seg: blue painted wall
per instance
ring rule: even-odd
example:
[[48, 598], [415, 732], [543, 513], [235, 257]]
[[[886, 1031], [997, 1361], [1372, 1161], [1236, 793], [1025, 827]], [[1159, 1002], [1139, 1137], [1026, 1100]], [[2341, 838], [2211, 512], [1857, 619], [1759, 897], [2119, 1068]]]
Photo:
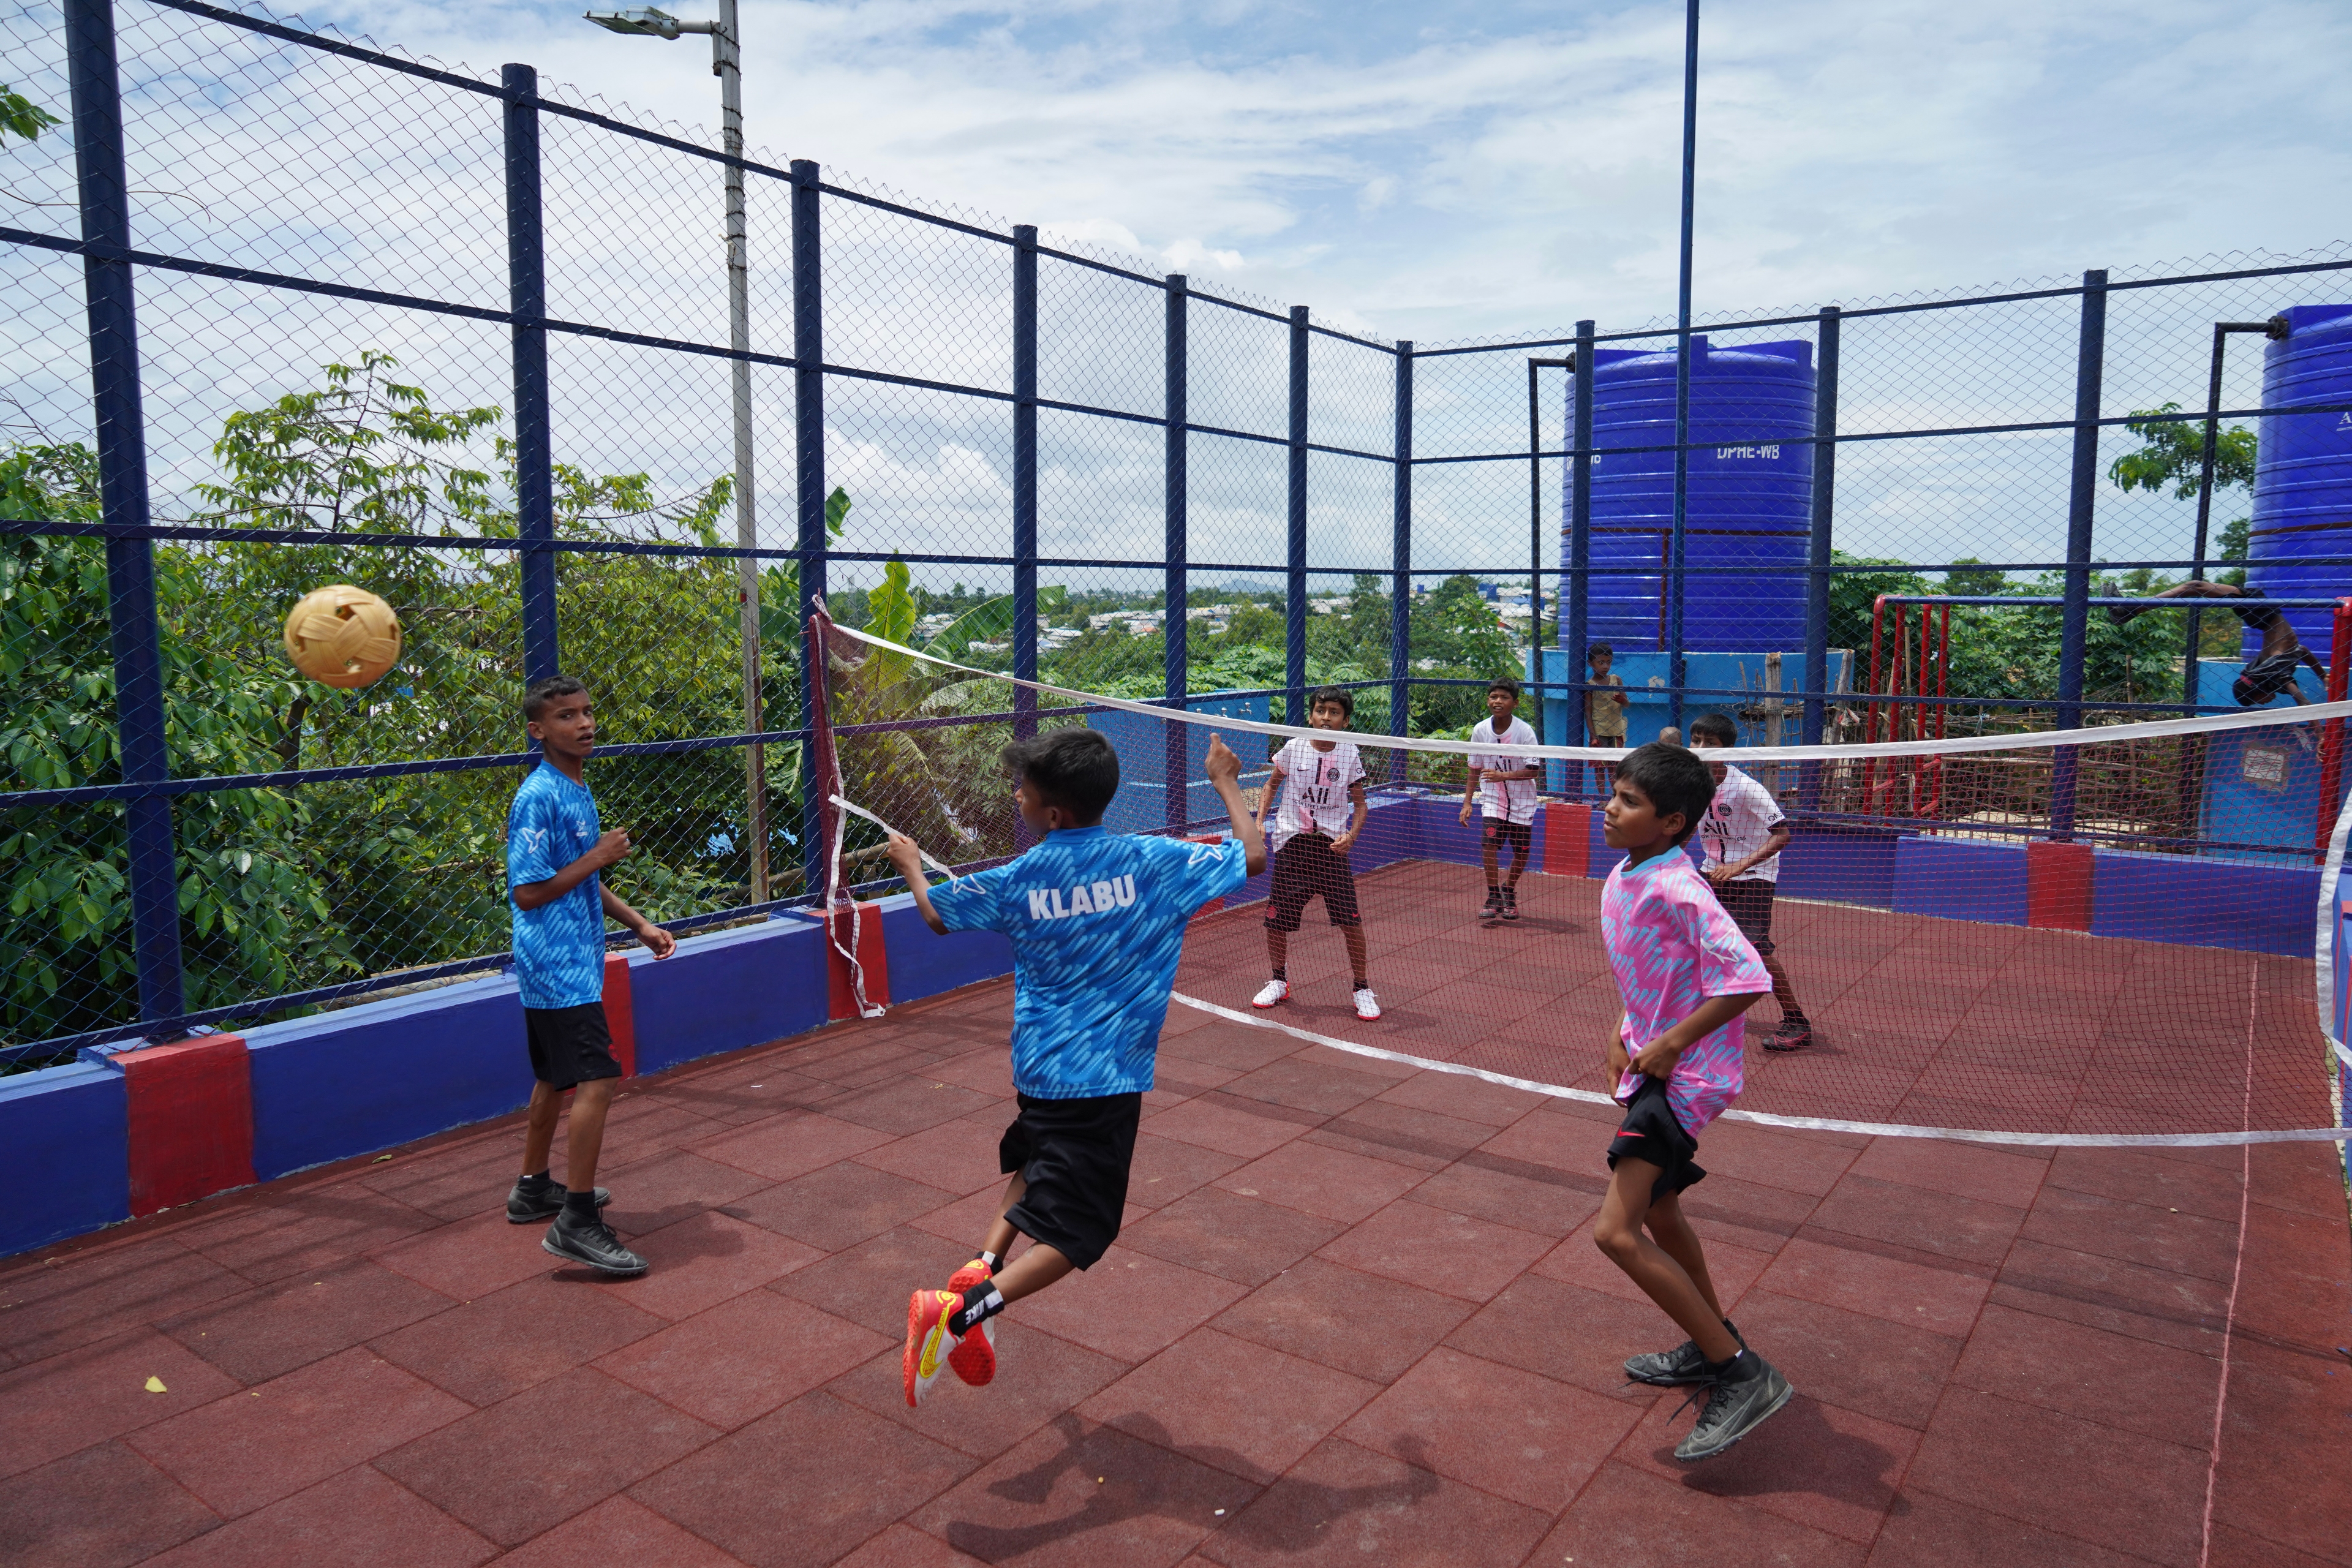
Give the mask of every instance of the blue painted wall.
[[83, 1061], [0, 1079], [0, 1257], [32, 1248], [125, 1220], [130, 1215], [127, 1100], [122, 1072], [104, 1063]]
[[2027, 851], [2022, 844], [1916, 837], [1900, 838], [1895, 846], [1892, 908], [1897, 912], [2022, 927], [2028, 921]]

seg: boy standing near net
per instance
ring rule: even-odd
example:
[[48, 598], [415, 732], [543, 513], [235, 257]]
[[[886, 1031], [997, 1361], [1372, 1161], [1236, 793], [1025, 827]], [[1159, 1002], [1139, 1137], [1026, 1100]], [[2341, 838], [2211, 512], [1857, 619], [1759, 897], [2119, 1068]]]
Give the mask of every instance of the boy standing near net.
[[[1352, 998], [1357, 1017], [1369, 1023], [1381, 1016], [1377, 998], [1369, 984], [1367, 950], [1348, 852], [1366, 825], [1369, 810], [1365, 771], [1353, 741], [1292, 738], [1276, 753], [1260, 795], [1257, 822], [1262, 829], [1279, 795], [1280, 805], [1269, 836], [1274, 863], [1265, 923], [1271, 979], [1253, 998], [1253, 1007], [1267, 1009], [1287, 1000], [1286, 955], [1290, 936], [1301, 928], [1304, 906], [1311, 897], [1322, 897], [1330, 923], [1341, 931], [1353, 975]], [[1352, 719], [1352, 697], [1343, 689], [1328, 686], [1315, 689], [1310, 700], [1310, 724], [1318, 731], [1344, 731]]]
[[[1622, 750], [1625, 745], [1629, 700], [1622, 692], [1623, 679], [1612, 673], [1613, 649], [1610, 644], [1594, 642], [1587, 651], [1590, 672], [1587, 710], [1588, 745]], [[1591, 763], [1595, 791], [1606, 796], [1614, 769], [1609, 763]]]
[[[648, 1264], [620, 1241], [598, 1213], [610, 1195], [593, 1185], [613, 1083], [621, 1077], [604, 1010], [604, 921], [607, 914], [638, 936], [657, 960], [670, 956], [676, 941], [603, 886], [599, 873], [632, 851], [625, 830], [604, 831], [583, 773], [596, 736], [589, 692], [578, 679], [557, 674], [531, 683], [523, 703], [529, 735], [541, 746], [543, 759], [524, 780], [509, 809], [507, 852], [514, 959], [535, 1083], [529, 1107], [522, 1174], [508, 1197], [507, 1216], [514, 1225], [552, 1219], [541, 1245], [551, 1255], [616, 1276], [642, 1275]], [[553, 1181], [549, 1166], [553, 1134], [566, 1091], [573, 1091], [568, 1138], [567, 1185]]]
[[[1800, 1049], [1812, 1042], [1810, 1023], [1795, 997], [1786, 969], [1776, 957], [1771, 928], [1780, 851], [1790, 842], [1791, 831], [1770, 792], [1738, 767], [1710, 761], [1706, 763], [1717, 789], [1698, 829], [1705, 855], [1703, 873], [1713, 885], [1717, 898], [1758, 953], [1769, 976], [1781, 1016], [1778, 1030], [1763, 1043], [1766, 1050], [1783, 1052]], [[1707, 712], [1691, 723], [1691, 746], [1700, 752], [1738, 744], [1737, 727], [1727, 715]]]
[[[1187, 924], [1200, 906], [1234, 891], [1265, 865], [1263, 840], [1239, 789], [1239, 758], [1213, 736], [1204, 768], [1227, 812], [1234, 837], [1219, 845], [1106, 831], [1100, 820], [1119, 786], [1118, 759], [1108, 740], [1091, 729], [1063, 729], [1005, 748], [1020, 816], [1040, 842], [1012, 862], [930, 889], [915, 841], [893, 833], [887, 853], [932, 931], [998, 930], [1012, 939], [1014, 963], [1013, 1076], [1020, 1111], [1000, 1142], [1000, 1166], [1012, 1179], [978, 1258], [953, 1274], [946, 1289], [914, 1291], [901, 1366], [908, 1405], [918, 1405], [945, 1366], [975, 1386], [994, 1377], [992, 1317], [1010, 1304], [1097, 1261], [1120, 1229], [1143, 1093], [1152, 1088], [1154, 1059]], [[1020, 1234], [1034, 1243], [1018, 1261], [1004, 1261]]]
[[[1467, 826], [1475, 802], [1483, 816], [1482, 860], [1486, 884], [1486, 899], [1480, 919], [1518, 920], [1515, 889], [1531, 852], [1532, 827], [1537, 808], [1539, 764], [1532, 759], [1473, 750], [1466, 760], [1465, 794], [1458, 822]], [[1486, 696], [1490, 716], [1472, 727], [1472, 745], [1531, 746], [1538, 743], [1533, 729], [1515, 714], [1520, 690], [1517, 681], [1502, 678], [1491, 682]], [[1506, 844], [1512, 849], [1512, 864], [1498, 882], [1498, 855]]]
[[1708, 769], [1693, 752], [1655, 742], [1634, 751], [1621, 763], [1604, 814], [1604, 841], [1627, 855], [1604, 883], [1601, 925], [1608, 959], [1626, 1009], [1606, 1051], [1614, 1096], [1626, 1110], [1608, 1152], [1611, 1181], [1594, 1226], [1595, 1245], [1690, 1337], [1674, 1351], [1637, 1355], [1624, 1363], [1628, 1377], [1645, 1384], [1704, 1390], [1705, 1407], [1675, 1457], [1691, 1462], [1724, 1452], [1786, 1404], [1791, 1394], [1786, 1380], [1744, 1343], [1721, 1310], [1698, 1237], [1680, 1211], [1679, 1195], [1706, 1173], [1696, 1163], [1698, 1133], [1730, 1104], [1742, 1089], [1742, 1015], [1771, 984], [1759, 957], [1681, 850], [1716, 792]]

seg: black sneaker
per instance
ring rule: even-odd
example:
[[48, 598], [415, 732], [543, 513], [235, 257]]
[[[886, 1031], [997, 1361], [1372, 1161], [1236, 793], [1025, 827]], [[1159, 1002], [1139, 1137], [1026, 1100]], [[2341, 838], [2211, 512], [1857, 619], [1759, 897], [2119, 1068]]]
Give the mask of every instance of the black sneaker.
[[[551, 1179], [535, 1187], [520, 1179], [508, 1195], [506, 1213], [509, 1223], [520, 1225], [551, 1219], [561, 1213], [569, 1194], [565, 1185]], [[594, 1189], [595, 1205], [601, 1210], [609, 1204], [611, 1196], [608, 1190], [600, 1186]]]
[[1515, 890], [1507, 889], [1501, 892], [1500, 918], [1505, 921], [1517, 921], [1519, 917], [1519, 912], [1517, 905]]
[[1676, 1459], [1692, 1463], [1717, 1456], [1734, 1446], [1786, 1405], [1793, 1393], [1787, 1381], [1759, 1355], [1748, 1351], [1719, 1373], [1709, 1369], [1705, 1376], [1706, 1402], [1696, 1426], [1674, 1450]]
[[634, 1277], [646, 1273], [649, 1266], [646, 1259], [627, 1248], [601, 1217], [585, 1221], [574, 1220], [567, 1211], [551, 1225], [542, 1240], [543, 1249], [552, 1255], [618, 1277]]
[[[1670, 1352], [1645, 1353], [1628, 1358], [1623, 1364], [1627, 1377], [1633, 1381], [1656, 1386], [1680, 1386], [1706, 1383], [1706, 1358], [1694, 1342], [1687, 1341]], [[1743, 1350], [1746, 1343], [1734, 1324], [1725, 1319], [1725, 1327], [1731, 1331]]]
[[1486, 900], [1479, 912], [1479, 919], [1484, 920], [1493, 920], [1500, 917], [1504, 900], [1502, 893], [1497, 889], [1490, 889]]
[[1812, 1043], [1813, 1035], [1808, 1019], [1801, 1016], [1784, 1018], [1775, 1033], [1763, 1042], [1766, 1051], [1787, 1052], [1801, 1049]]

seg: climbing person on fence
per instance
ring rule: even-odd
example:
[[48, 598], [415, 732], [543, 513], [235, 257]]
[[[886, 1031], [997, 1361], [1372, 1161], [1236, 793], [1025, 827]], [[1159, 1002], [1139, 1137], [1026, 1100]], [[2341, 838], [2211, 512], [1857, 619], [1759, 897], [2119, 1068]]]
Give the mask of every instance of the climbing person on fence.
[[[636, 935], [658, 960], [674, 952], [675, 940], [604, 886], [599, 873], [632, 851], [626, 830], [604, 831], [583, 773], [597, 733], [590, 694], [577, 679], [556, 674], [531, 683], [523, 701], [528, 734], [542, 747], [542, 760], [523, 781], [509, 810], [507, 848], [514, 962], [535, 1084], [528, 1112], [522, 1174], [509, 1195], [506, 1215], [514, 1225], [552, 1220], [541, 1244], [548, 1253], [614, 1276], [643, 1275], [648, 1263], [622, 1243], [600, 1215], [610, 1194], [593, 1185], [614, 1081], [621, 1077], [604, 1008], [604, 921], [608, 915]], [[565, 1092], [573, 1092], [568, 1135], [566, 1184], [554, 1181], [548, 1163]]]
[[[2263, 707], [2284, 694], [2299, 705], [2305, 703], [2296, 679], [2299, 666], [2307, 665], [2320, 679], [2324, 691], [2329, 671], [2302, 642], [2284, 611], [2261, 602], [2264, 597], [2261, 588], [2193, 579], [2148, 596], [2160, 599], [2213, 599], [2234, 602], [2226, 605], [2249, 627], [2262, 635], [2263, 642], [2257, 658], [2246, 665], [2232, 687], [2232, 696], [2242, 708]], [[2110, 605], [2107, 613], [2113, 624], [2122, 626], [2146, 611], [2138, 606]]]
[[[945, 1367], [973, 1386], [991, 1383], [996, 1371], [992, 1319], [1010, 1304], [1097, 1262], [1120, 1230], [1143, 1094], [1151, 1089], [1158, 1044], [1187, 926], [1201, 906], [1234, 891], [1265, 866], [1262, 837], [1239, 788], [1240, 759], [1213, 736], [1204, 769], [1227, 814], [1233, 837], [1220, 844], [1107, 831], [1101, 820], [1119, 787], [1119, 761], [1108, 739], [1092, 729], [1069, 727], [1006, 747], [1020, 817], [1040, 842], [1009, 863], [930, 889], [916, 841], [894, 832], [887, 853], [931, 931], [991, 930], [1010, 937], [1013, 962], [1013, 1075], [1019, 1111], [999, 1142], [1000, 1169], [1011, 1178], [977, 1257], [950, 1276], [946, 1288], [913, 1291], [902, 1358], [903, 1394], [917, 1406]], [[1033, 1243], [1019, 1258], [1007, 1261], [1018, 1237]]]
[[1699, 716], [1690, 726], [1691, 745], [1706, 763], [1717, 789], [1698, 828], [1704, 853], [1703, 874], [1714, 887], [1718, 900], [1756, 950], [1770, 979], [1781, 1016], [1779, 1029], [1763, 1043], [1766, 1050], [1783, 1052], [1800, 1049], [1812, 1042], [1812, 1029], [1796, 997], [1786, 970], [1777, 956], [1771, 928], [1781, 851], [1791, 842], [1791, 830], [1771, 793], [1741, 769], [1707, 758], [1709, 750], [1738, 745], [1738, 728], [1727, 715], [1711, 712]]

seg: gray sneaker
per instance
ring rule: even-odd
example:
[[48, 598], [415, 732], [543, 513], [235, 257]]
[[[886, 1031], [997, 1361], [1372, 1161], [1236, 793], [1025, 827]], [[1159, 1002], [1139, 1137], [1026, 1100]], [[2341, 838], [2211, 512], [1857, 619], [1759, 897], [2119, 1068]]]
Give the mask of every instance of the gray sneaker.
[[[1687, 1341], [1670, 1352], [1645, 1353], [1628, 1358], [1623, 1364], [1627, 1377], [1635, 1382], [1656, 1386], [1681, 1386], [1706, 1383], [1706, 1358], [1693, 1342]], [[1744, 1350], [1746, 1342], [1727, 1318], [1724, 1323]]]
[[551, 1225], [542, 1240], [543, 1249], [557, 1257], [617, 1277], [636, 1277], [647, 1271], [647, 1260], [627, 1248], [601, 1217], [586, 1221], [576, 1221], [567, 1211]]
[[1675, 1447], [1675, 1457], [1680, 1461], [1694, 1462], [1712, 1458], [1730, 1448], [1786, 1405], [1793, 1393], [1787, 1380], [1759, 1356], [1748, 1351], [1735, 1360], [1728, 1369], [1706, 1377], [1704, 1409], [1691, 1432]]
[[[505, 1210], [509, 1223], [520, 1225], [551, 1219], [560, 1214], [569, 1194], [565, 1185], [551, 1180], [534, 1188], [520, 1179], [510, 1191]], [[596, 1206], [601, 1210], [610, 1203], [611, 1195], [608, 1190], [600, 1186], [593, 1189]]]

